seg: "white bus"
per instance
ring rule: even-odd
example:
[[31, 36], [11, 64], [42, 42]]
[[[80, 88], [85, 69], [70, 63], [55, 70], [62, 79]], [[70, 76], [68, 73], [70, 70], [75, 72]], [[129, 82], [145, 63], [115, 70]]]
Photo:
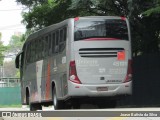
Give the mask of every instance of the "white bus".
[[90, 103], [98, 105], [100, 108], [109, 107], [115, 107], [118, 99], [122, 96], [131, 95], [132, 93], [132, 75], [131, 60], [132, 62], [131, 53], [131, 40], [130, 29], [128, 20], [124, 17], [108, 16], [92, 16], [88, 17], [81, 17], [71, 18], [45, 28], [34, 33], [30, 35], [24, 44], [22, 51], [17, 55], [16, 60], [16, 67], [20, 69], [21, 77], [22, 103], [30, 105], [30, 110], [35, 110], [42, 109], [42, 105], [46, 106], [54, 104], [55, 109], [61, 109], [80, 108], [80, 105], [84, 103]]

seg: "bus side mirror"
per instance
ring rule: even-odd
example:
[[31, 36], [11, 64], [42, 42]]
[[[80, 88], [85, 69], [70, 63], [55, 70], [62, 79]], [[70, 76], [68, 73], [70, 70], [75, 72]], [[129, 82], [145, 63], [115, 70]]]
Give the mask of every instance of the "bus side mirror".
[[21, 52], [17, 54], [15, 61], [15, 66], [16, 68], [20, 68], [21, 60], [20, 56], [22, 55], [23, 51], [21, 51]]
[[19, 60], [20, 54], [16, 56], [15, 63], [15, 67], [18, 68], [19, 68]]

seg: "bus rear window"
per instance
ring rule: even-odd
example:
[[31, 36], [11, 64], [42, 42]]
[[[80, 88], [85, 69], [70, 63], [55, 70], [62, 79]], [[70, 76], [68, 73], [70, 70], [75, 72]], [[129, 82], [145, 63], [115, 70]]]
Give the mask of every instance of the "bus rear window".
[[77, 41], [90, 38], [113, 38], [123, 40], [128, 40], [128, 31], [126, 21], [119, 19], [111, 19], [95, 20], [88, 19], [86, 20], [81, 20], [75, 21], [74, 32], [74, 40]]

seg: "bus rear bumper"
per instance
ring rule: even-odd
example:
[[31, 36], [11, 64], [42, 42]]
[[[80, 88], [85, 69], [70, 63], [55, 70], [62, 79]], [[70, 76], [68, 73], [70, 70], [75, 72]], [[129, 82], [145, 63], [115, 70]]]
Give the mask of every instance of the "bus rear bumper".
[[81, 84], [77, 84], [69, 81], [68, 84], [68, 96], [71, 97], [81, 96], [96, 97], [109, 97], [123, 95], [131, 95], [132, 93], [132, 81], [126, 82], [127, 83], [115, 84], [105, 84], [95, 85]]

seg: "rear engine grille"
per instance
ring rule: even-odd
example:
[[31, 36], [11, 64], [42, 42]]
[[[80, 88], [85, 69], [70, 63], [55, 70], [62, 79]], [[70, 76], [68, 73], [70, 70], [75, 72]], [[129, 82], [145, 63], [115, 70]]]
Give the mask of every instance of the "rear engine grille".
[[98, 58], [105, 57], [117, 57], [117, 52], [124, 51], [124, 48], [81, 48], [83, 49], [79, 49], [79, 53], [81, 57], [94, 57]]

